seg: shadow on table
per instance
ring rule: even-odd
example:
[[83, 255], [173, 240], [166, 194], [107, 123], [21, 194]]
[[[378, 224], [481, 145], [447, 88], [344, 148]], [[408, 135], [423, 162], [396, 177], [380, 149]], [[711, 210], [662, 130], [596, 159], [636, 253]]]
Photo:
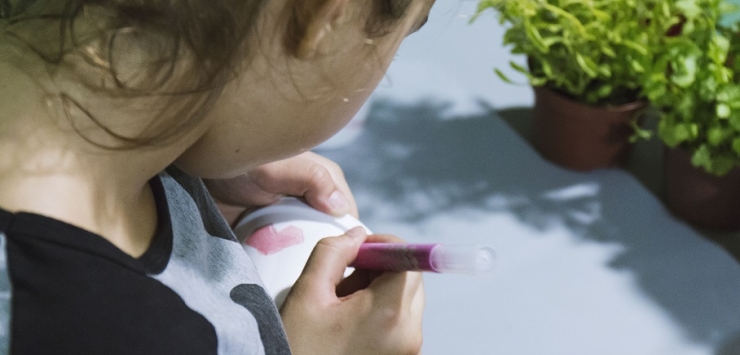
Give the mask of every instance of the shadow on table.
[[[655, 137], [650, 140], [640, 140], [632, 145], [629, 158], [623, 168], [636, 178], [659, 199], [663, 200], [664, 196], [663, 185], [663, 159], [664, 145]], [[531, 107], [515, 107], [497, 111], [498, 116], [521, 137], [531, 144], [533, 140], [533, 111]], [[725, 248], [740, 263], [740, 232], [719, 232], [695, 228], [700, 234]], [[654, 130], [657, 128], [657, 115], [646, 114], [643, 127]]]
[[[716, 345], [740, 327], [740, 282], [727, 279], [739, 274], [725, 275], [719, 273], [738, 267], [730, 257], [716, 258], [722, 253], [716, 246], [701, 239], [694, 231], [682, 224], [673, 222], [661, 204], [648, 193], [631, 193], [644, 188], [626, 172], [617, 170], [582, 173], [567, 171], [542, 160], [528, 144], [517, 136], [505, 131], [510, 129], [490, 107], [488, 113], [461, 117], [445, 115], [451, 107], [437, 103], [424, 103], [412, 106], [398, 106], [378, 101], [372, 108], [364, 131], [357, 142], [339, 152], [321, 152], [342, 165], [350, 182], [394, 206], [392, 215], [407, 222], [419, 221], [438, 212], [463, 207], [510, 213], [529, 226], [543, 230], [556, 226], [565, 226], [577, 237], [598, 242], [623, 244], [625, 251], [609, 264], [615, 269], [628, 270], [635, 275], [644, 292], [667, 311], [693, 341]], [[371, 206], [361, 206], [363, 216], [389, 212], [375, 209]]]
[[730, 340], [723, 343], [717, 351], [716, 355], [740, 355], [740, 333], [737, 333], [734, 338], [730, 338]]

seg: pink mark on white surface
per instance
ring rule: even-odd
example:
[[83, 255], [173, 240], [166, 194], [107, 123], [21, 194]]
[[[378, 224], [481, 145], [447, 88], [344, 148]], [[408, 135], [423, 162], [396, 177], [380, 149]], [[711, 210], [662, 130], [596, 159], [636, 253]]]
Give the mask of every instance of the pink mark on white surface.
[[278, 232], [272, 224], [258, 229], [250, 236], [246, 239], [244, 243], [256, 249], [263, 255], [268, 255], [276, 253], [288, 247], [300, 244], [304, 241], [303, 232], [301, 229], [291, 225]]

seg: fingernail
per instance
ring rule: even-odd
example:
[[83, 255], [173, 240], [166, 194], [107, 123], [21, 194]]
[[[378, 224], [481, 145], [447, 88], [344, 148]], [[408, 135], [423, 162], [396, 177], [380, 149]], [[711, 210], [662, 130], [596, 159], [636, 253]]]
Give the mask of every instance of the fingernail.
[[346, 232], [345, 234], [355, 239], [364, 239], [367, 235], [367, 234], [364, 228], [360, 226], [356, 226], [358, 227], [354, 227]]
[[330, 207], [331, 207], [333, 214], [345, 214], [349, 212], [349, 203], [343, 194], [338, 190], [336, 190], [329, 196], [328, 201]]

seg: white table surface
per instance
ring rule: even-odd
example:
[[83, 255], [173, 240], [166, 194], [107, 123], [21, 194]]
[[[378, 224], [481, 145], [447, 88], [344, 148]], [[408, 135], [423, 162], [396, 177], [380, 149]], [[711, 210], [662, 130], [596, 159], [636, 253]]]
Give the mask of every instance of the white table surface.
[[501, 43], [503, 31], [492, 12], [471, 25], [467, 22], [477, 3], [470, 1], [437, 1], [427, 26], [406, 40], [386, 78], [373, 95], [367, 119], [359, 135], [346, 146], [316, 149], [341, 164], [356, 196], [362, 221], [376, 232], [395, 234], [411, 242], [434, 242], [489, 245], [497, 249], [498, 268], [492, 277], [425, 274], [427, 303], [424, 322], [424, 354], [620, 355], [740, 354], [740, 265], [724, 250], [669, 214], [663, 205], [630, 174], [620, 169], [580, 173], [564, 170], [544, 160], [496, 114], [496, 109], [532, 105], [531, 88], [502, 83], [492, 72], [493, 65], [505, 68], [510, 56]]

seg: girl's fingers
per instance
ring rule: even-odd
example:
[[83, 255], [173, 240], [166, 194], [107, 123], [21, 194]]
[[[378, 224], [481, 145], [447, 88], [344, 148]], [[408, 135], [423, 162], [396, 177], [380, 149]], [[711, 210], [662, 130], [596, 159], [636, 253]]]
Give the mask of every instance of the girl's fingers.
[[336, 216], [342, 216], [349, 213], [357, 218], [357, 206], [340, 167], [335, 163], [328, 159], [311, 152], [306, 152], [298, 156], [275, 162], [262, 165], [244, 174], [229, 179], [203, 180], [227, 221], [231, 224], [235, 223], [244, 213], [249, 213], [252, 208], [268, 205], [275, 202], [282, 196], [286, 195], [304, 198], [309, 205], [318, 210]]
[[365, 240], [367, 236], [363, 227], [357, 227], [350, 230], [344, 236], [324, 238], [317, 244], [308, 260], [303, 272], [296, 284], [305, 291], [313, 292], [322, 297], [327, 297], [336, 298], [336, 287], [342, 281], [344, 272], [347, 266], [351, 264], [355, 259], [360, 246]]
[[422, 279], [421, 272], [386, 272], [379, 276], [371, 282], [368, 288], [376, 293], [378, 302], [390, 305], [398, 305], [404, 308], [410, 308], [412, 303], [418, 292], [422, 291]]
[[348, 296], [360, 290], [367, 288], [372, 282], [372, 281], [383, 273], [382, 271], [356, 269], [352, 274], [342, 280], [336, 287], [336, 295], [340, 298]]
[[357, 210], [355, 202], [339, 166], [330, 160], [310, 152], [292, 158], [264, 165], [248, 173], [249, 178], [264, 191], [278, 195], [286, 195], [297, 196], [305, 198], [309, 205], [323, 212], [338, 216], [350, 213], [356, 216]]
[[[313, 161], [325, 167], [331, 176], [336, 186], [337, 190], [341, 193], [348, 203], [349, 209], [348, 213], [358, 219], [358, 212], [357, 205], [347, 181], [340, 166], [333, 161], [322, 156], [311, 152], [308, 152], [301, 155], [306, 159]], [[345, 213], [335, 214], [336, 215], [342, 215]], [[324, 212], [331, 213], [328, 210]]]

